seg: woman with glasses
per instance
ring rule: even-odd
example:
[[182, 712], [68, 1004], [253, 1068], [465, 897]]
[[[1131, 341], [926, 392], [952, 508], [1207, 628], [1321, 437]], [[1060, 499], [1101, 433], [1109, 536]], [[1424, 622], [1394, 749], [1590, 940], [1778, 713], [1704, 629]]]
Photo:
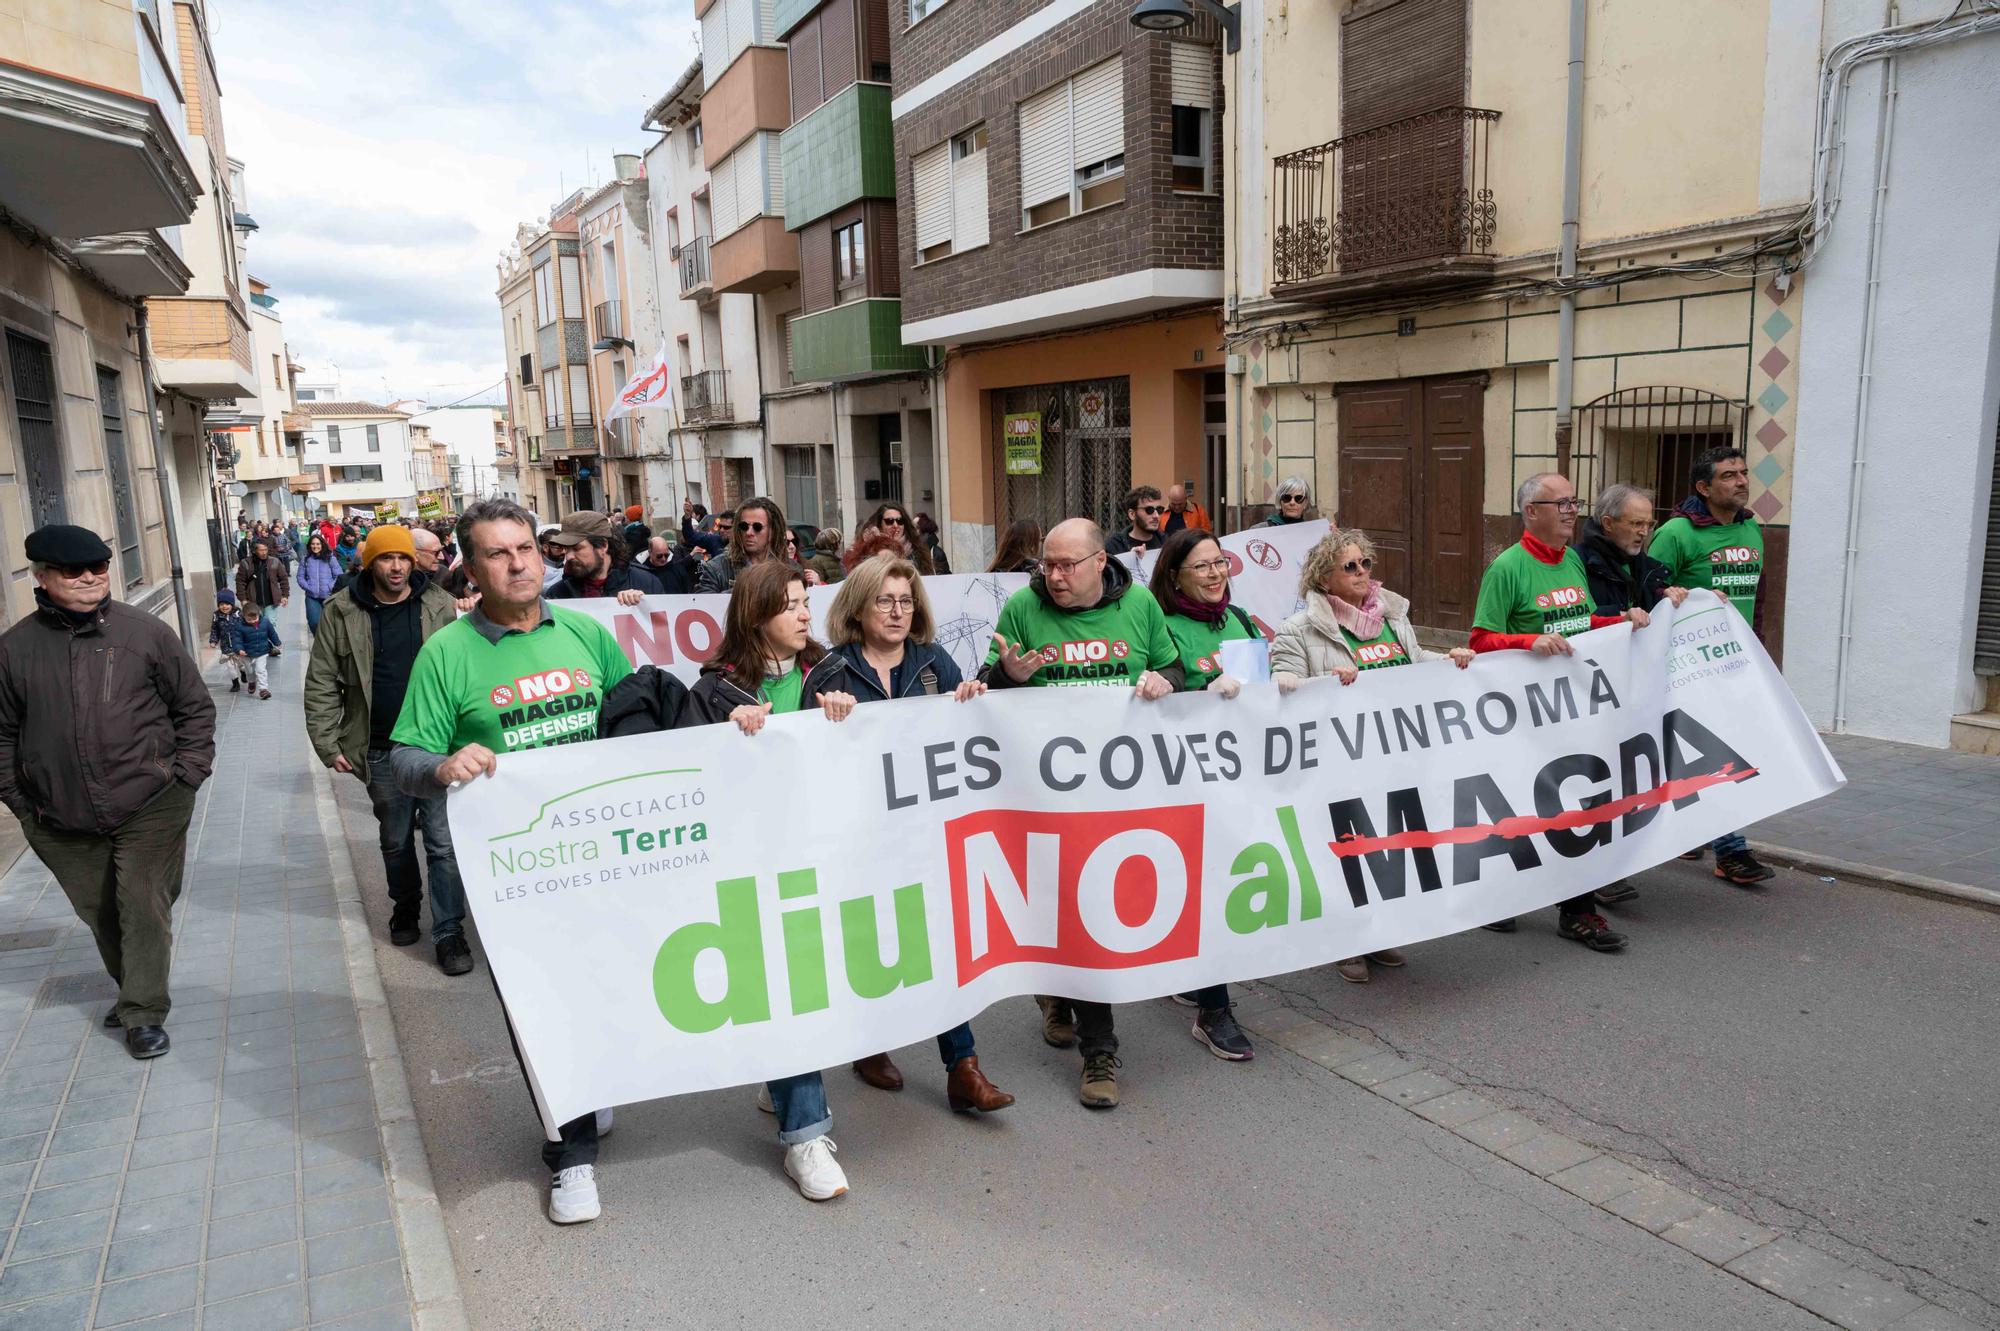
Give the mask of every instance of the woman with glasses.
[[[1361, 671], [1395, 667], [1425, 661], [1449, 659], [1460, 669], [1468, 668], [1476, 653], [1464, 646], [1439, 654], [1419, 645], [1409, 618], [1410, 602], [1372, 577], [1376, 553], [1367, 535], [1359, 529], [1336, 529], [1309, 550], [1301, 571], [1300, 591], [1307, 608], [1285, 621], [1272, 646], [1273, 678], [1288, 693], [1307, 679], [1333, 675], [1344, 685], [1354, 684]], [[1344, 981], [1364, 983], [1370, 980], [1369, 961], [1388, 967], [1401, 967], [1406, 959], [1398, 949], [1386, 949], [1336, 962], [1335, 969]]]
[[1285, 477], [1279, 488], [1276, 510], [1266, 517], [1261, 525], [1276, 526], [1292, 525], [1306, 520], [1309, 513], [1309, 489], [1304, 479], [1296, 475]]
[[[984, 683], [964, 680], [952, 656], [934, 642], [934, 618], [914, 563], [887, 551], [859, 562], [842, 582], [827, 615], [827, 633], [834, 645], [806, 677], [801, 707], [820, 707], [831, 720], [843, 720], [858, 703], [950, 694], [963, 703], [986, 692]], [[947, 1102], [954, 1112], [993, 1112], [1014, 1104], [1014, 1097], [992, 1085], [980, 1069], [971, 1026], [966, 1022], [936, 1037], [947, 1075]], [[886, 1052], [855, 1061], [852, 1069], [868, 1085], [891, 1092], [903, 1088], [903, 1076]]]
[[927, 576], [935, 572], [929, 552], [916, 529], [907, 509], [896, 503], [882, 503], [863, 523], [860, 532], [861, 537], [877, 530], [899, 541], [903, 557], [916, 566], [919, 574]]

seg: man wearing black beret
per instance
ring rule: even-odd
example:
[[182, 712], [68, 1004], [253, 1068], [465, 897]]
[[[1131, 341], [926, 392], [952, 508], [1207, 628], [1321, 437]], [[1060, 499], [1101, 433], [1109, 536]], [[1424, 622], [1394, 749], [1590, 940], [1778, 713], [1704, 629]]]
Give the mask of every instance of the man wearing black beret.
[[97, 943], [104, 965], [121, 992], [104, 1025], [121, 1028], [131, 1056], [148, 1059], [167, 1052], [172, 908], [182, 886], [186, 836], [198, 786], [210, 775], [214, 754], [215, 705], [188, 650], [160, 619], [111, 600], [109, 575], [112, 552], [98, 535], [82, 527], [50, 524], [30, 534], [25, 545], [37, 585], [35, 613], [0, 635], [0, 801], [19, 818], [29, 845], [56, 878]]

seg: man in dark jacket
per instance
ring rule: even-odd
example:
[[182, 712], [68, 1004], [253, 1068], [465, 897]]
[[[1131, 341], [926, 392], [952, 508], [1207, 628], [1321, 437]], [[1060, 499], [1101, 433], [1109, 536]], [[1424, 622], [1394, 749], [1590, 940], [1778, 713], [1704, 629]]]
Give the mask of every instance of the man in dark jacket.
[[1168, 510], [1159, 490], [1149, 485], [1141, 485], [1129, 490], [1122, 504], [1128, 520], [1128, 529], [1113, 534], [1107, 539], [1106, 546], [1111, 555], [1157, 550], [1164, 541], [1163, 522]]
[[[290, 579], [284, 562], [272, 555], [268, 536], [259, 536], [252, 541], [249, 555], [238, 563], [235, 573], [235, 589], [241, 606], [254, 604], [265, 608], [267, 620], [275, 609], [289, 603]], [[274, 644], [280, 643], [274, 621], [270, 626]], [[271, 656], [281, 655], [281, 651], [274, 645]]]
[[660, 583], [647, 571], [614, 558], [612, 544], [623, 540], [608, 516], [591, 510], [568, 514], [557, 531], [547, 535], [546, 542], [567, 550], [562, 576], [544, 592], [548, 600], [614, 597], [622, 604], [636, 605], [643, 595], [664, 593]]
[[0, 800], [20, 819], [27, 841], [60, 884], [95, 939], [107, 971], [121, 991], [104, 1024], [123, 1027], [128, 1052], [141, 1059], [167, 1053], [172, 907], [181, 890], [187, 829], [199, 786], [210, 774], [214, 756], [215, 705], [188, 650], [159, 619], [111, 600], [108, 574], [111, 551], [98, 535], [82, 527], [55, 525], [30, 533], [25, 546], [37, 584], [37, 611], [0, 636]]
[[683, 547], [687, 549], [700, 548], [709, 557], [722, 554], [733, 531], [733, 514], [717, 515], [713, 531], [700, 530], [700, 524], [705, 524], [709, 515], [703, 506], [684, 499], [682, 507], [681, 535]]
[[654, 577], [667, 595], [690, 595], [694, 590], [699, 561], [693, 554], [685, 550], [677, 552], [665, 537], [654, 536], [649, 539], [647, 553], [640, 567]]

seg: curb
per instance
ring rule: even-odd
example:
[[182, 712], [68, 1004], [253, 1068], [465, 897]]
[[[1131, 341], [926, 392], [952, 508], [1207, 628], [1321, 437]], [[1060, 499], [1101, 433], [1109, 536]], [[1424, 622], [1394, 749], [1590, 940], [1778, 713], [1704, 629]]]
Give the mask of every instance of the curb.
[[1784, 862], [1791, 868], [1817, 875], [1828, 875], [1886, 889], [1936, 898], [2000, 912], [2000, 891], [1890, 870], [1767, 842], [1753, 840], [1748, 843], [1760, 856]]
[[1404, 1057], [1371, 1038], [1354, 1036], [1286, 1003], [1282, 994], [1257, 981], [1236, 986], [1243, 998], [1236, 1008], [1240, 1024], [1264, 1040], [1373, 1094], [1603, 1211], [1666, 1241], [1708, 1264], [1849, 1331], [1977, 1331], [1976, 1324], [1908, 1289], [1691, 1194], [1588, 1143], [1557, 1133], [1535, 1120]]
[[449, 1237], [416, 1117], [407, 1071], [400, 1052], [329, 770], [315, 763], [313, 770], [317, 819], [329, 852], [345, 955], [384, 1153], [384, 1159], [418, 1331], [467, 1331], [469, 1326]]

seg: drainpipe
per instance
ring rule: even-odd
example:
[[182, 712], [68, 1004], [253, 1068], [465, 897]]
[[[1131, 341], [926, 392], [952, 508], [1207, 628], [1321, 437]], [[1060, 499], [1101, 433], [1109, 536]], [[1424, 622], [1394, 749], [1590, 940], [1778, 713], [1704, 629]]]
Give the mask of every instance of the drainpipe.
[[[1584, 104], [1584, 57], [1588, 0], [1570, 0], [1567, 76], [1567, 104], [1564, 150], [1563, 210], [1557, 279], [1566, 284], [1576, 273], [1580, 213], [1581, 147]], [[1574, 290], [1564, 289], [1559, 299], [1555, 400], [1556, 470], [1568, 473], [1573, 430], [1573, 396], [1576, 302]]]
[[183, 565], [178, 520], [178, 506], [175, 499], [167, 454], [161, 443], [151, 358], [147, 308], [142, 300], [132, 304], [136, 317], [135, 332], [142, 374], [142, 387], [147, 396], [146, 414], [155, 460], [155, 469], [170, 560], [170, 583], [175, 600], [178, 624], [183, 643], [191, 656], [197, 653]]
[[[1862, 315], [1863, 334], [1852, 435], [1847, 521], [1834, 687], [1833, 732], [1846, 733], [1846, 706], [1852, 642], [1867, 433], [1866, 424], [1872, 398], [1873, 361], [1881, 270], [1883, 215], [1889, 189], [1889, 170], [1898, 89], [1897, 60], [1893, 54], [1885, 59], [1876, 136], [1876, 172], [1870, 212], [1867, 267]], [[1887, 22], [1893, 26], [1896, 20], [1896, 6], [1891, 5]]]

